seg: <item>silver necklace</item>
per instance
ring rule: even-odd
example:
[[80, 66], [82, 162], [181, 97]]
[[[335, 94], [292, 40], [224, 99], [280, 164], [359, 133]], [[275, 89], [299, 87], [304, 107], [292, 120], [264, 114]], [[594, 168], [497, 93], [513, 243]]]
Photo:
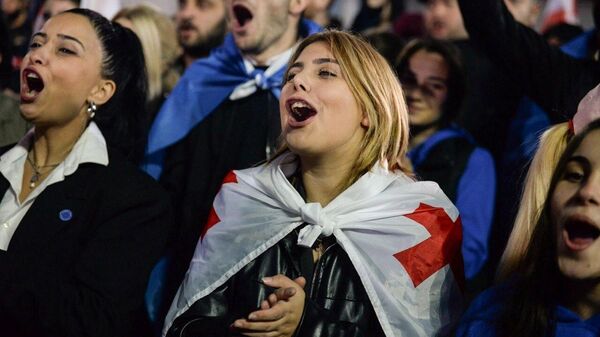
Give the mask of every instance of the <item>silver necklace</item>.
[[[27, 159], [33, 170], [33, 173], [29, 181], [29, 186], [31, 189], [35, 188], [36, 184], [40, 179], [40, 176], [49, 172], [60, 164], [60, 162], [55, 164], [39, 166], [35, 163], [35, 149], [32, 149], [32, 151], [34, 159], [32, 160], [28, 152]], [[47, 168], [51, 168], [45, 172], [41, 172], [43, 171], [41, 170]]]

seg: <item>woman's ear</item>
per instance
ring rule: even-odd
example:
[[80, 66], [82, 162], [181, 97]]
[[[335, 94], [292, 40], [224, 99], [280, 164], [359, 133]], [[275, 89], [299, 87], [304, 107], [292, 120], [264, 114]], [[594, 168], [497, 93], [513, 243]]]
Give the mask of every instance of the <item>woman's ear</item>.
[[88, 96], [88, 101], [94, 102], [96, 105], [100, 106], [106, 103], [114, 94], [116, 90], [116, 85], [114, 81], [110, 80], [105, 80], [103, 79], [93, 90], [89, 97]]
[[289, 13], [295, 16], [296, 16], [300, 17], [303, 12], [306, 8], [308, 6], [309, 0], [291, 0], [289, 6]]
[[361, 126], [368, 128], [370, 125], [370, 123], [369, 119], [368, 114], [364, 113], [361, 122]]

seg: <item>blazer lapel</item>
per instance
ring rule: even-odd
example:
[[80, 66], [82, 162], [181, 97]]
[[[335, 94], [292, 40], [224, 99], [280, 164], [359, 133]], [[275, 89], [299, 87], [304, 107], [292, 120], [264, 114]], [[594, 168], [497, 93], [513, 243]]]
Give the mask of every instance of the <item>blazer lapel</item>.
[[88, 221], [82, 220], [87, 214], [86, 208], [89, 204], [91, 186], [96, 186], [95, 180], [90, 175], [94, 170], [87, 165], [85, 167], [81, 166], [75, 174], [66, 177], [64, 181], [50, 185], [38, 196], [20, 223], [11, 240], [9, 249], [18, 251], [23, 248], [44, 247], [45, 243], [51, 241], [64, 230], [69, 230], [69, 226], [78, 226]]

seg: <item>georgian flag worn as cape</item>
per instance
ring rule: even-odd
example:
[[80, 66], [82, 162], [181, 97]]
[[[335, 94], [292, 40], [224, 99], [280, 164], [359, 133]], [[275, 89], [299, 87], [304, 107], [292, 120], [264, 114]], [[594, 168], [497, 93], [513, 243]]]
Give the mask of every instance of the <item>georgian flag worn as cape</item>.
[[251, 261], [263, 253], [303, 223], [308, 223], [299, 233], [298, 244], [310, 247], [320, 235], [333, 235], [352, 261], [372, 304], [383, 330], [388, 337], [414, 336], [426, 337], [447, 334], [461, 314], [462, 299], [459, 284], [463, 279], [461, 249], [461, 228], [457, 210], [435, 182], [415, 182], [401, 173], [389, 171], [378, 164], [323, 208], [317, 203], [306, 203], [287, 178], [295, 172], [297, 165], [296, 155], [285, 153], [269, 164], [254, 168], [232, 172], [226, 179], [214, 202], [206, 233], [198, 244], [186, 276], [177, 293], [166, 318], [163, 335], [167, 333], [173, 321], [196, 301], [206, 296], [223, 284]]

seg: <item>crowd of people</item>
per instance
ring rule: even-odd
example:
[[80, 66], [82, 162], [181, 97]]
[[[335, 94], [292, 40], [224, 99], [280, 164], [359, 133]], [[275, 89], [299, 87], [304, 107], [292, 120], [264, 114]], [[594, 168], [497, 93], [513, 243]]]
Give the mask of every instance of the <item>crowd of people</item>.
[[600, 0], [593, 0], [594, 29], [562, 24], [535, 31], [542, 4], [537, 0], [419, 0], [421, 11], [409, 13], [403, 0], [180, 0], [174, 18], [149, 3], [125, 7], [109, 18], [73, 0], [0, 0], [0, 322], [5, 336], [353, 336], [600, 336], [600, 256], [596, 255], [600, 221]]

